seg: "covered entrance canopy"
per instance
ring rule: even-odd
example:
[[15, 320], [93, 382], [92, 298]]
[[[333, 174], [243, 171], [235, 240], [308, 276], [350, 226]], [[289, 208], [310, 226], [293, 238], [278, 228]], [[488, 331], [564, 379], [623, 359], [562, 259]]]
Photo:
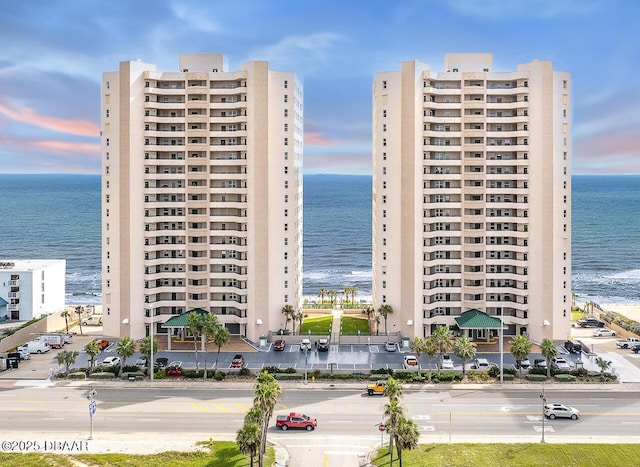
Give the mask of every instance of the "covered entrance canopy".
[[[463, 313], [458, 317], [455, 318], [457, 326], [462, 330], [470, 330], [470, 336], [475, 338], [479, 337], [477, 333], [474, 335], [473, 331], [483, 330], [481, 331], [490, 330], [499, 330], [506, 329], [501, 319], [496, 317], [493, 317], [477, 309], [472, 309]], [[490, 337], [490, 333], [482, 333], [486, 335], [486, 340], [489, 341]]]
[[[501, 318], [493, 317], [477, 309], [471, 309], [461, 314], [460, 317], [456, 317], [455, 320], [460, 329], [468, 329], [472, 332], [475, 330], [487, 330], [498, 329], [499, 331], [500, 374], [500, 383], [503, 384], [503, 369], [504, 365], [503, 356], [503, 330], [505, 328]], [[488, 342], [491, 333], [486, 333], [487, 340]]]
[[187, 328], [188, 319], [189, 315], [195, 313], [201, 315], [205, 315], [210, 313], [202, 308], [197, 308], [178, 316], [174, 316], [161, 325], [162, 328], [168, 329], [168, 338], [167, 343], [168, 348], [169, 352], [171, 349], [172, 338], [176, 330], [178, 330], [178, 333], [183, 341], [185, 337], [185, 331]]

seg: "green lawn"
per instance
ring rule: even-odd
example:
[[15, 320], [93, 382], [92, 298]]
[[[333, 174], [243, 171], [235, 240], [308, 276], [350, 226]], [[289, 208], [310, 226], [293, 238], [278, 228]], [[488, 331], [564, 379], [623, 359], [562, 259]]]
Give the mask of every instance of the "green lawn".
[[[108, 454], [91, 454], [75, 455], [30, 453], [24, 454], [0, 452], [0, 464], [4, 467], [72, 467], [83, 464], [73, 463], [74, 459], [84, 464], [95, 466], [126, 466], [163, 467], [167, 466], [188, 467], [245, 467], [250, 465], [248, 458], [241, 454], [234, 442], [226, 441], [215, 441], [210, 452], [168, 452], [150, 455]], [[264, 466], [272, 466], [275, 461], [275, 451], [268, 446], [264, 461]], [[257, 459], [254, 459], [254, 464], [257, 465]]]
[[[419, 445], [415, 451], [403, 451], [403, 467], [445, 466], [460, 467], [510, 466], [517, 467], [532, 466], [593, 467], [600, 467], [626, 465], [636, 465], [640, 456], [640, 444], [558, 444], [554, 443], [520, 444], [490, 444], [431, 444]], [[390, 457], [387, 449], [380, 449], [376, 459], [371, 460], [375, 466], [390, 466]], [[394, 453], [394, 465], [399, 465]]]
[[362, 318], [349, 316], [341, 316], [341, 334], [353, 335], [357, 334], [358, 330], [364, 335], [369, 335], [368, 322], [366, 318]]
[[332, 326], [333, 320], [333, 316], [329, 315], [327, 316], [323, 316], [303, 319], [301, 334], [307, 334], [310, 330], [312, 334], [330, 334]]

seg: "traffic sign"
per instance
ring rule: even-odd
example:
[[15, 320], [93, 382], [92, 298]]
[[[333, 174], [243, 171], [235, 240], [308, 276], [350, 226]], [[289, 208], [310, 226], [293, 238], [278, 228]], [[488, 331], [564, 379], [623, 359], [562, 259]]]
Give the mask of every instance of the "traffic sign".
[[97, 402], [93, 401], [89, 404], [89, 408], [90, 414], [91, 415], [95, 414], [96, 410], [96, 403]]
[[378, 425], [379, 431], [383, 432], [384, 431], [385, 431], [386, 428], [384, 424], [380, 424]]

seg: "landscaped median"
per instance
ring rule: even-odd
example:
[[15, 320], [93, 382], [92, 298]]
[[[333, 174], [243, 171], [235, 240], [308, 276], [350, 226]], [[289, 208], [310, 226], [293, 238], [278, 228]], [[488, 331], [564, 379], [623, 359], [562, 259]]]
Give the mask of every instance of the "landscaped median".
[[[412, 451], [402, 450], [402, 467], [446, 466], [451, 467], [475, 467], [498, 466], [504, 467], [543, 466], [581, 467], [586, 466], [626, 466], [637, 465], [640, 457], [640, 444], [562, 444], [558, 443], [478, 444], [452, 444], [422, 444]], [[388, 453], [388, 448], [377, 450], [377, 454], [370, 462], [376, 466], [389, 466], [391, 457]], [[397, 453], [394, 451], [394, 465], [397, 465]]]

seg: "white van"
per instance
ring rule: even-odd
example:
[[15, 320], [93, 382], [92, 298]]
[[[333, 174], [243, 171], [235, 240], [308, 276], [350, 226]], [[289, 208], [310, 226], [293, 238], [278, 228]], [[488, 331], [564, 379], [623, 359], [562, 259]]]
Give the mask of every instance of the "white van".
[[18, 347], [18, 352], [23, 352], [25, 351], [31, 354], [35, 353], [39, 354], [48, 352], [51, 348], [48, 342], [35, 341], [31, 341], [26, 343], [22, 346]]
[[82, 320], [82, 325], [93, 326], [98, 326], [102, 325], [102, 316], [100, 315], [92, 315]]

